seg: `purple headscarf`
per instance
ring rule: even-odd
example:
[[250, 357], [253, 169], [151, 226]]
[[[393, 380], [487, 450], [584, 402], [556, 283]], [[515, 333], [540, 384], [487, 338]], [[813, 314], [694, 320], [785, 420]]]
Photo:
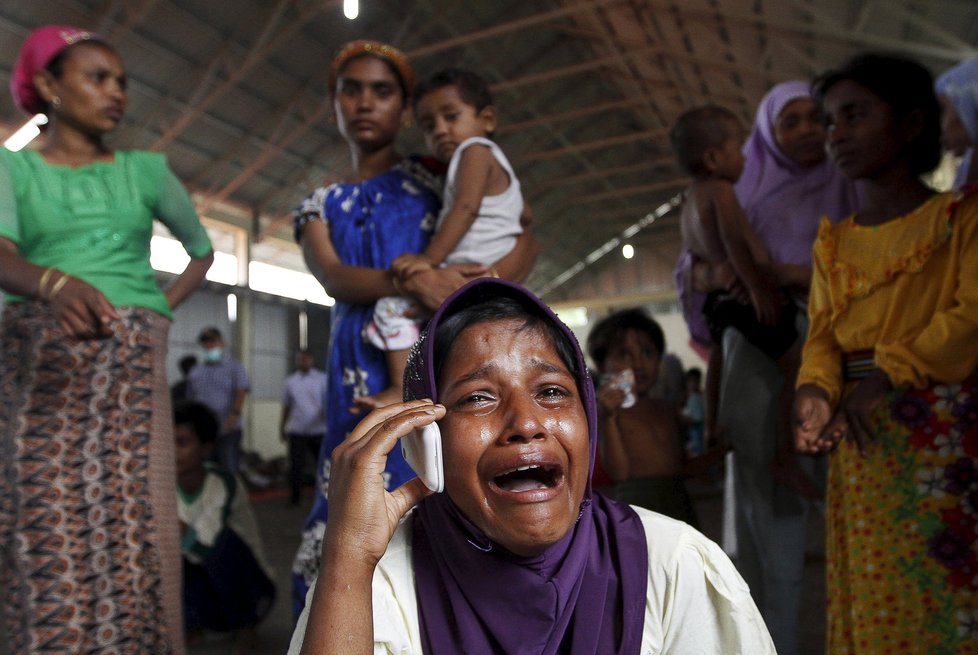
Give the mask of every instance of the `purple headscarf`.
[[[973, 144], [978, 144], [978, 57], [963, 61], [940, 75], [935, 82], [936, 93], [949, 99], [953, 105]], [[956, 177], [954, 188], [961, 188], [968, 172], [969, 164], [978, 166], [978, 161], [974, 160], [975, 147], [972, 147], [965, 152]]]
[[[515, 555], [492, 541], [460, 512], [447, 493], [433, 494], [419, 504], [415, 517], [412, 558], [414, 566], [423, 652], [429, 655], [448, 653], [513, 653], [552, 654], [639, 653], [643, 629], [648, 577], [648, 551], [642, 522], [630, 507], [593, 493], [588, 482], [577, 523], [562, 540], [534, 558]], [[556, 327], [573, 348], [581, 396], [586, 411], [593, 468], [597, 434], [596, 404], [593, 386], [581, 350], [573, 334], [543, 302], [521, 286], [494, 278], [480, 278], [460, 288], [442, 304], [411, 353], [405, 378], [405, 398], [438, 398], [434, 343], [439, 324], [459, 311], [498, 296], [513, 298], [529, 313]]]
[[791, 81], [775, 85], [760, 102], [752, 131], [743, 149], [746, 160], [744, 172], [735, 186], [735, 191], [750, 223], [767, 248], [773, 262], [811, 266], [811, 251], [821, 217], [826, 216], [834, 222], [846, 217], [857, 208], [856, 186], [840, 172], [829, 158], [814, 167], [802, 167], [787, 157], [778, 146], [774, 134], [775, 122], [786, 106], [794, 100], [811, 97], [810, 83], [803, 81]]

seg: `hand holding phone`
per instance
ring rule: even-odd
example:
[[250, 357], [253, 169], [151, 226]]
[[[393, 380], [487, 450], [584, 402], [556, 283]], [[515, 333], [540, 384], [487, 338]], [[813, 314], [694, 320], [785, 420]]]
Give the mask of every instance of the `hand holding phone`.
[[434, 422], [419, 430], [414, 430], [400, 440], [402, 452], [405, 459], [425, 485], [434, 492], [442, 492], [444, 488], [444, 477], [441, 434], [438, 424]]

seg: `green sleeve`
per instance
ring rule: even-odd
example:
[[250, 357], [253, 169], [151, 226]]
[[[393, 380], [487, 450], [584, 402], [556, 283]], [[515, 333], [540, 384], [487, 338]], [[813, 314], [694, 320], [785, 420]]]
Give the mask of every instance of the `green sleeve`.
[[164, 163], [162, 174], [160, 194], [155, 210], [158, 218], [182, 244], [192, 258], [202, 258], [212, 251], [212, 245], [206, 232], [201, 224], [192, 200], [183, 185], [167, 164]]
[[12, 172], [10, 167], [11, 161], [10, 156], [5, 152], [0, 155], [0, 236], [8, 239], [16, 244], [20, 244], [20, 228], [17, 208], [16, 193]]

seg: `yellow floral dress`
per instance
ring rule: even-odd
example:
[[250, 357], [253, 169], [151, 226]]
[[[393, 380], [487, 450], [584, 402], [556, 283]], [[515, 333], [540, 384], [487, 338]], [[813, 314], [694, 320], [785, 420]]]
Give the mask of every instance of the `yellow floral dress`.
[[844, 391], [842, 363], [847, 353], [865, 352], [876, 366], [886, 372], [895, 386], [874, 416], [875, 440], [864, 458], [849, 440], [831, 454], [827, 520], [828, 653], [925, 653], [929, 655], [978, 653], [978, 374], [978, 193], [965, 194], [938, 194], [909, 214], [877, 226], [859, 226], [852, 217], [833, 226], [824, 220], [814, 247], [814, 269], [809, 309], [811, 324], [797, 385], [814, 384], [827, 391], [834, 406]]

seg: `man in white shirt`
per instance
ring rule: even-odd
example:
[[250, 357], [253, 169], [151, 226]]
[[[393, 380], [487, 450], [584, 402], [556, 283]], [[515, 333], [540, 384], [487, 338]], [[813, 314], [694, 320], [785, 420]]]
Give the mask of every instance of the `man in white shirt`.
[[324, 406], [326, 391], [326, 375], [313, 367], [313, 357], [307, 350], [301, 350], [296, 353], [296, 371], [285, 379], [282, 400], [283, 408], [280, 427], [282, 440], [288, 442], [290, 465], [290, 484], [291, 490], [290, 503], [295, 506], [299, 502], [307, 453], [311, 453], [317, 462], [321, 443], [325, 433], [325, 415]]

